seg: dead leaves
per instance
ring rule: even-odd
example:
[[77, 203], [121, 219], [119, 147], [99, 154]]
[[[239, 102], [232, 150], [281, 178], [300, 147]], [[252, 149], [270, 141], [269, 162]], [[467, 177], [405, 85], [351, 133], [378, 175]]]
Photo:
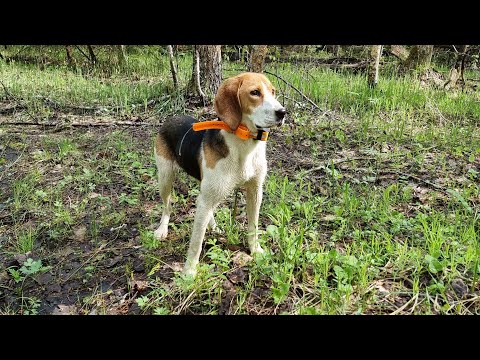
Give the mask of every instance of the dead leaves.
[[232, 261], [234, 266], [237, 267], [243, 267], [253, 260], [253, 257], [249, 255], [244, 252], [240, 251], [237, 251], [232, 257]]
[[233, 284], [237, 284], [244, 283], [245, 281], [246, 274], [241, 268], [237, 268], [227, 273], [227, 277]]
[[85, 236], [87, 232], [87, 230], [86, 226], [82, 225], [81, 225], [73, 229], [74, 234], [74, 238], [79, 242], [83, 242], [85, 240]]
[[419, 186], [421, 185], [417, 185], [412, 188], [412, 189], [414, 197], [418, 199], [422, 204], [425, 204], [429, 202], [429, 189], [425, 187]]
[[148, 281], [137, 278], [134, 277], [130, 282], [130, 287], [134, 293], [137, 292], [139, 293], [144, 291], [148, 289], [149, 288], [149, 284]]
[[78, 313], [77, 307], [73, 305], [68, 305], [58, 304], [51, 313], [51, 315], [77, 315]]

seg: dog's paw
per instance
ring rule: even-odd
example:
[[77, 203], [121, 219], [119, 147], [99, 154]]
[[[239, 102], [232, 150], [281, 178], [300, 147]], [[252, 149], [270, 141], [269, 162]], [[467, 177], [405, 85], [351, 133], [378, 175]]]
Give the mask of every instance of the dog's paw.
[[154, 235], [155, 239], [160, 240], [164, 239], [167, 237], [168, 233], [168, 227], [160, 226], [156, 231], [155, 229]]
[[217, 226], [217, 224], [214, 218], [212, 217], [211, 217], [207, 225], [207, 230], [208, 230], [214, 233], [219, 234], [222, 232]]
[[265, 254], [265, 251], [258, 243], [250, 249], [251, 254], [254, 255], [261, 255]]
[[182, 274], [186, 276], [190, 276], [194, 278], [195, 277], [197, 273], [196, 266], [189, 266], [185, 265], [184, 270], [183, 268]]
[[208, 226], [207, 228], [210, 232], [214, 234], [219, 235], [223, 234], [223, 233], [222, 229], [216, 226], [212, 227], [214, 228]]

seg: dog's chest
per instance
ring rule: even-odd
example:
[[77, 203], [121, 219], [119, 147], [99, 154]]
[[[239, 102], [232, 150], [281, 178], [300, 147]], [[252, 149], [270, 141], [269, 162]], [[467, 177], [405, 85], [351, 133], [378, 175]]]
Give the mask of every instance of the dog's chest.
[[240, 166], [237, 170], [239, 174], [239, 182], [245, 182], [249, 180], [258, 176], [266, 166], [265, 158], [260, 152], [255, 152], [246, 157], [243, 162], [241, 161], [239, 162]]
[[237, 184], [240, 185], [254, 178], [262, 177], [266, 170], [267, 166], [264, 143], [260, 143], [252, 148], [244, 147], [246, 148], [238, 147], [230, 148], [230, 153], [223, 164], [229, 168], [227, 171], [231, 174], [233, 174]]

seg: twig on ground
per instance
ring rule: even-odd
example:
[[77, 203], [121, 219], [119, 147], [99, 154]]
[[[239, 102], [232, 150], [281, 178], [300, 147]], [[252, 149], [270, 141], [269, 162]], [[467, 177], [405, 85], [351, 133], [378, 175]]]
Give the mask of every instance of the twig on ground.
[[125, 224], [123, 224], [118, 227], [109, 229], [112, 231], [117, 230], [116, 236], [114, 238], [103, 244], [86, 260], [77, 268], [71, 273], [69, 275], [64, 281], [63, 279], [63, 283], [65, 283], [70, 280], [73, 276], [91, 260], [102, 251], [107, 248], [107, 251], [109, 248], [107, 247], [117, 239], [120, 232], [119, 230], [125, 227]]
[[349, 158], [340, 160], [335, 162], [328, 160], [324, 161], [323, 164], [318, 166], [314, 168], [309, 169], [303, 172], [302, 175], [303, 176], [312, 172], [324, 169], [326, 165], [332, 165], [332, 162], [334, 166], [335, 166], [341, 163], [359, 160], [377, 160], [377, 158], [367, 157], [352, 157], [354, 158]]
[[380, 170], [380, 172], [385, 173], [390, 173], [400, 175], [405, 177], [412, 178], [416, 180], [424, 183], [434, 187], [435, 188], [443, 192], [448, 195], [450, 195], [450, 194], [447, 190], [447, 189], [439, 185], [433, 183], [427, 180], [425, 180], [419, 177], [412, 174], [410, 174], [398, 171], [388, 170]]
[[389, 314], [392, 315], [394, 315], [398, 314], [404, 310], [411, 302], [415, 300], [415, 304], [418, 298], [418, 293], [414, 296], [402, 306], [393, 312]]

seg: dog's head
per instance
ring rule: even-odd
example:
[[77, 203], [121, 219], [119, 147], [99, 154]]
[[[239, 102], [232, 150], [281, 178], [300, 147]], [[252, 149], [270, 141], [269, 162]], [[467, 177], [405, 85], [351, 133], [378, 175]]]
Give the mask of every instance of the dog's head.
[[255, 131], [259, 128], [268, 128], [282, 125], [286, 112], [285, 108], [277, 101], [275, 97], [276, 93], [274, 88], [266, 76], [262, 74], [247, 72], [225, 80], [221, 85], [215, 98], [214, 107], [219, 118], [229, 125], [232, 130], [236, 130], [241, 123], [247, 126], [251, 131]]

